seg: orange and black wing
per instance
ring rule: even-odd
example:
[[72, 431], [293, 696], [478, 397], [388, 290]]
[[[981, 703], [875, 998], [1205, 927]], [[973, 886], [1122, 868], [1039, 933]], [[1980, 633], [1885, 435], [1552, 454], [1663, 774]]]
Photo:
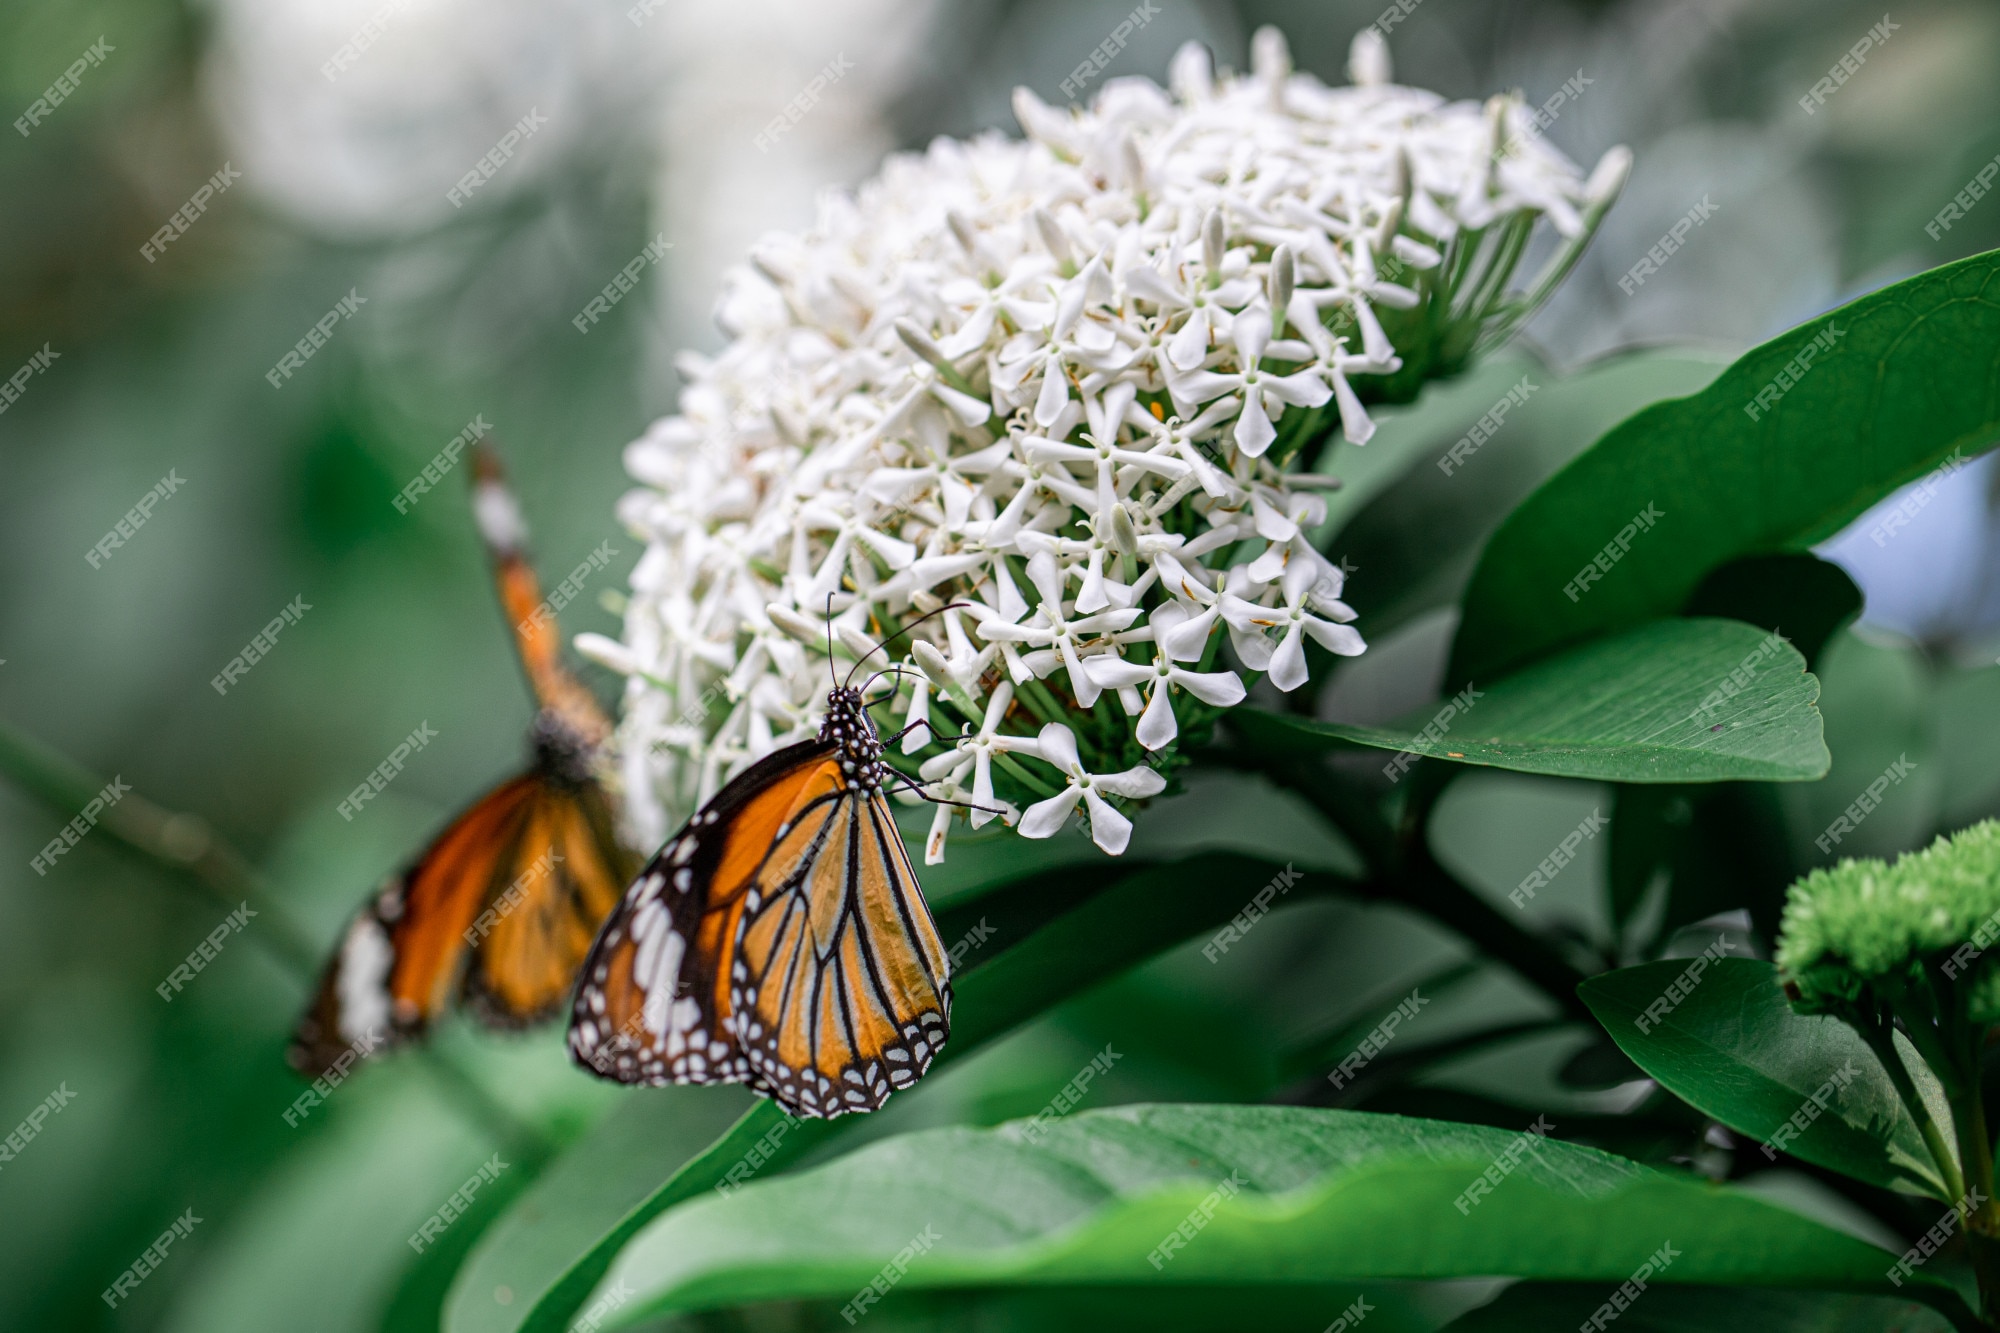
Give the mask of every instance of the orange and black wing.
[[731, 986], [743, 912], [753, 885], [801, 796], [828, 766], [829, 743], [809, 740], [773, 753], [740, 774], [711, 799], [646, 865], [605, 924], [582, 970], [567, 1038], [575, 1061], [606, 1078], [633, 1084], [757, 1082], [737, 1043]]
[[288, 1057], [301, 1072], [317, 1075], [351, 1046], [364, 1053], [419, 1034], [441, 1015], [457, 991], [469, 945], [465, 935], [500, 883], [506, 883], [541, 784], [534, 776], [522, 776], [491, 790], [455, 821], [410, 865], [390, 879], [350, 923], [323, 975], [317, 994], [297, 1027]]
[[554, 1015], [567, 997], [593, 938], [626, 881], [631, 862], [614, 837], [610, 812], [600, 790], [532, 774], [509, 781], [480, 799], [404, 870], [392, 877], [351, 922], [295, 1035], [290, 1058], [301, 1071], [317, 1074], [357, 1042], [364, 1053], [420, 1035], [463, 993], [474, 1015], [489, 1026], [513, 1029]]
[[510, 861], [513, 878], [493, 884], [491, 899], [462, 934], [474, 953], [464, 976], [464, 992], [474, 1014], [491, 1027], [519, 1027], [555, 1016], [570, 996], [579, 969], [599, 929], [631, 879], [634, 861], [617, 841], [608, 802], [597, 785], [543, 782], [531, 803]]
[[948, 962], [887, 803], [880, 795], [848, 786], [839, 763], [829, 758], [807, 784], [745, 901], [731, 994], [739, 1043], [750, 1067], [783, 1105], [799, 1115], [823, 1117], [878, 1109], [891, 1093], [920, 1078], [949, 1033]]
[[351, 922], [294, 1037], [289, 1057], [300, 1070], [316, 1075], [352, 1046], [362, 1053], [422, 1034], [462, 992], [476, 1015], [491, 1026], [516, 1027], [558, 1013], [598, 927], [629, 880], [632, 860], [616, 839], [609, 799], [598, 779], [611, 724], [590, 694], [561, 664], [559, 631], [525, 555], [525, 527], [494, 452], [482, 442], [474, 447], [474, 512], [522, 664], [540, 706], [534, 733], [537, 756], [533, 770], [488, 792], [373, 897]]

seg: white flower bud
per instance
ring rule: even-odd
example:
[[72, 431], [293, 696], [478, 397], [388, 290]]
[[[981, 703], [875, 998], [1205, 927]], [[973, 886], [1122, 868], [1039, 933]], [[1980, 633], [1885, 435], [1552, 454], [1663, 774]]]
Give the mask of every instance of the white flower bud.
[[766, 608], [767, 615], [774, 625], [800, 642], [819, 649], [824, 652], [828, 643], [828, 629], [825, 623], [815, 621], [793, 608], [781, 603], [771, 603]]
[[1209, 50], [1199, 42], [1189, 40], [1179, 48], [1172, 60], [1169, 71], [1169, 85], [1172, 92], [1180, 101], [1191, 104], [1209, 100], [1213, 95], [1213, 61]]
[[1211, 282], [1220, 270], [1225, 256], [1225, 236], [1223, 220], [1220, 211], [1211, 209], [1204, 219], [1201, 231], [1203, 251], [1203, 263], [1209, 274]]
[[953, 684], [949, 663], [942, 653], [931, 643], [919, 640], [911, 644], [911, 654], [917, 666], [937, 689], [945, 689]]
[[1253, 73], [1257, 79], [1270, 87], [1275, 100], [1281, 95], [1284, 83], [1292, 73], [1292, 58], [1286, 38], [1277, 27], [1266, 25], [1256, 30], [1252, 37], [1250, 52]]
[[1603, 154], [1585, 184], [1584, 193], [1590, 208], [1601, 211], [1609, 206], [1621, 192], [1629, 176], [1633, 163], [1633, 156], [1629, 148], [1618, 144]]
[[1288, 307], [1293, 293], [1295, 281], [1295, 261], [1290, 245], [1281, 243], [1274, 251], [1267, 275], [1267, 295], [1272, 317], [1274, 336], [1282, 335]]
[[1140, 550], [1137, 533], [1129, 512], [1123, 504], [1113, 505], [1110, 513], [1109, 536], [1114, 548], [1123, 556], [1137, 556]]
[[1380, 87], [1392, 83], [1392, 64], [1387, 41], [1379, 30], [1371, 25], [1358, 31], [1351, 42], [1347, 70], [1350, 82], [1357, 87]]
[[905, 317], [898, 317], [894, 324], [895, 330], [902, 342], [918, 357], [943, 371], [952, 372], [954, 368], [930, 336]]

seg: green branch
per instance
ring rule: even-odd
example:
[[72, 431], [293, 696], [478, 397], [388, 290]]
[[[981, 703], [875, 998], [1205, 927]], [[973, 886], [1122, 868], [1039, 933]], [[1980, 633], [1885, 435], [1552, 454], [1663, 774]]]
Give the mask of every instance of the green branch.
[[1378, 901], [1397, 903], [1425, 913], [1539, 989], [1576, 1020], [1595, 1023], [1575, 990], [1586, 977], [1551, 945], [1502, 914], [1488, 900], [1450, 874], [1431, 854], [1424, 834], [1428, 816], [1444, 786], [1455, 776], [1436, 763], [1421, 763], [1411, 772], [1409, 789], [1395, 825], [1384, 818], [1373, 795], [1353, 789], [1324, 767], [1288, 762], [1264, 763], [1240, 752], [1203, 751], [1203, 758], [1259, 773], [1299, 794], [1357, 849], [1370, 869], [1366, 893]]
[[[126, 793], [104, 811], [96, 826], [113, 844], [175, 874], [221, 911], [248, 902], [260, 920], [260, 928], [246, 933], [285, 967], [306, 989], [315, 984], [320, 968], [319, 953], [288, 913], [274, 903], [267, 881], [199, 815], [169, 811], [133, 793]], [[74, 761], [0, 719], [0, 773], [68, 819], [83, 809], [106, 784]], [[501, 1104], [482, 1083], [436, 1047], [424, 1044], [414, 1049], [467, 1119], [500, 1137], [523, 1154], [543, 1159], [553, 1150], [547, 1139]]]

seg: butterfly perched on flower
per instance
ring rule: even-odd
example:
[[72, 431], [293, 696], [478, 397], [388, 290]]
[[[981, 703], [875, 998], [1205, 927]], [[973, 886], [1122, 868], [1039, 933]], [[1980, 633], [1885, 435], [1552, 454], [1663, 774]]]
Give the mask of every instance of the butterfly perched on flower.
[[821, 1118], [872, 1110], [923, 1075], [949, 1033], [949, 963], [884, 794], [901, 777], [883, 761], [885, 745], [866, 709], [864, 691], [842, 684], [830, 691], [819, 736], [773, 752], [731, 780], [651, 859], [608, 920], [582, 971], [568, 1034], [573, 1059], [602, 1076], [629, 1084], [746, 1082], [798, 1116]]
[[518, 653], [539, 707], [530, 732], [530, 768], [481, 796], [403, 869], [391, 876], [349, 924], [295, 1033], [287, 1057], [300, 1072], [318, 1075], [350, 1049], [363, 1053], [420, 1036], [459, 998], [488, 1027], [515, 1028], [554, 1016], [568, 996], [593, 936], [631, 878], [635, 859], [616, 839], [604, 751], [613, 727], [588, 690], [561, 664], [559, 631], [524, 552], [525, 527], [492, 449], [481, 442], [473, 450], [474, 517], [489, 554]]

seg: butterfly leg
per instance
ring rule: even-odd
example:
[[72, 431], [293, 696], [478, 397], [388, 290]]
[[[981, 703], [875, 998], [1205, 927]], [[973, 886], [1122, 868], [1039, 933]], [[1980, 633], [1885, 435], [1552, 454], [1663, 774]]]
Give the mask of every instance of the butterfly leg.
[[894, 791], [909, 791], [932, 804], [956, 806], [970, 810], [984, 811], [1006, 819], [1008, 812], [1005, 810], [970, 802], [930, 796], [920, 784], [913, 783], [897, 774], [903, 784]]
[[929, 732], [932, 740], [946, 744], [953, 738], [941, 732], [926, 718], [919, 718], [883, 740], [884, 748], [892, 747], [906, 735], [918, 727], [922, 727]]

